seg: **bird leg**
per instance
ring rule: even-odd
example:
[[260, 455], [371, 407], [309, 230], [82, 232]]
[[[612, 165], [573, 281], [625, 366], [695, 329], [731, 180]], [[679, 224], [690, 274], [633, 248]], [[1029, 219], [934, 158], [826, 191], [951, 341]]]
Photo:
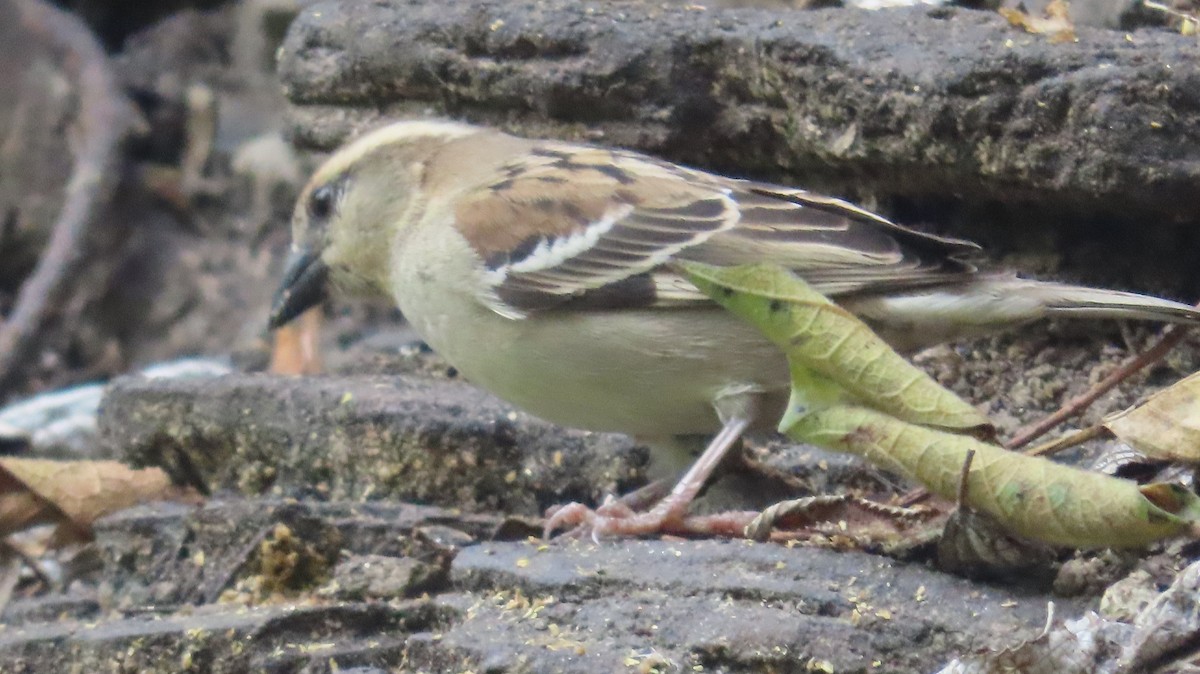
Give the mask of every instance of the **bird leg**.
[[[724, 425], [699, 457], [679, 480], [671, 492], [646, 513], [636, 513], [619, 501], [611, 500], [594, 510], [580, 503], [567, 504], [548, 513], [545, 528], [546, 536], [561, 528], [576, 526], [590, 530], [593, 538], [608, 536], [636, 536], [668, 532], [687, 532], [686, 514], [692, 502], [729, 451], [755, 419], [757, 406], [748, 393], [739, 393], [731, 406], [723, 404], [727, 400], [719, 400], [716, 406]], [[729, 417], [721, 413], [725, 410], [731, 410]]]

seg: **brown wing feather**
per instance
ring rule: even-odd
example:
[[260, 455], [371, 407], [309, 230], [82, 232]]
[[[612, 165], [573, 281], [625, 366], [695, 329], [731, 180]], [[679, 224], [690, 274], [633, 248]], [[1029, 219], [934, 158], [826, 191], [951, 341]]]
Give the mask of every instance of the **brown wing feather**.
[[846, 202], [795, 189], [723, 178], [629, 152], [544, 142], [502, 168], [495, 181], [463, 199], [456, 211], [457, 226], [484, 262], [485, 301], [498, 311], [515, 317], [550, 308], [622, 308], [703, 303], [709, 300], [672, 271], [667, 261], [673, 257], [724, 265], [771, 261], [793, 268], [822, 293], [836, 295], [889, 287], [912, 287], [947, 282], [976, 272], [965, 258], [977, 250], [974, 244], [912, 231]]
[[727, 195], [728, 189], [698, 181], [670, 164], [652, 162], [633, 153], [547, 143], [503, 167], [498, 180], [464, 199], [456, 211], [457, 226], [484, 261], [484, 279], [492, 293], [483, 299], [499, 311], [516, 315], [555, 307], [592, 308], [627, 308], [653, 305], [659, 301], [654, 274], [671, 256], [738, 222], [737, 206]]
[[792, 268], [819, 291], [830, 296], [867, 291], [884, 286], [891, 288], [916, 287], [959, 280], [978, 272], [970, 260], [978, 253], [980, 247], [970, 242], [923, 233], [896, 224], [850, 203], [790, 188], [743, 182], [732, 196], [738, 203], [741, 215], [738, 225], [680, 254], [681, 258], [721, 265], [745, 264], [767, 260]]

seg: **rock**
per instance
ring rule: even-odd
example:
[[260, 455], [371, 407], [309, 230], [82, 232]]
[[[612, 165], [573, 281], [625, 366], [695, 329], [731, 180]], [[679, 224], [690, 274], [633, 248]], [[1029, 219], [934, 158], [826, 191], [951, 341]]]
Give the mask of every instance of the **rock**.
[[465, 650], [484, 662], [503, 663], [511, 669], [524, 662], [533, 671], [611, 672], [614, 654], [641, 660], [657, 653], [685, 672], [698, 665], [706, 671], [822, 671], [815, 665], [827, 662], [827, 671], [867, 671], [880, 666], [895, 672], [923, 672], [972, 640], [958, 631], [966, 626], [982, 642], [1010, 640], [1037, 633], [1045, 616], [1045, 603], [1000, 587], [981, 588], [961, 579], [868, 555], [738, 542], [624, 541], [619, 544], [539, 545], [487, 544], [464, 549], [454, 562], [456, 584], [471, 591], [467, 597], [444, 599], [469, 608], [472, 618], [445, 631], [436, 647]]
[[[0, 408], [0, 448], [21, 441], [21, 452], [49, 458], [101, 459], [112, 458], [98, 452], [97, 413], [106, 388], [102, 383], [92, 383], [40, 394]], [[150, 366], [140, 373], [148, 378], [172, 378], [209, 377], [230, 372], [230, 368], [217, 360], [185, 359]]]
[[[7, 630], [0, 638], [0, 666], [6, 671], [107, 671], [116, 660], [145, 672], [205, 671], [220, 674], [255, 671], [324, 671], [330, 661], [350, 666], [385, 660], [399, 663], [403, 661], [405, 640], [392, 635], [427, 632], [441, 624], [440, 610], [429, 601], [416, 601], [394, 605], [381, 603], [316, 606], [274, 605], [250, 608], [236, 605], [214, 605], [176, 614], [135, 617], [80, 623], [62, 621]], [[26, 663], [37, 663], [34, 670], [26, 669]]]
[[233, 375], [210, 380], [154, 380], [132, 377], [113, 382], [103, 402], [99, 425], [105, 445], [136, 465], [161, 465], [180, 481], [200, 483], [209, 489], [233, 488], [247, 494], [268, 493], [336, 499], [397, 499], [461, 508], [470, 511], [538, 515], [549, 505], [572, 500], [594, 501], [604, 493], [622, 493], [641, 479], [647, 453], [623, 436], [565, 430], [521, 413], [463, 382], [403, 377], [303, 378]]
[[1192, 191], [1200, 175], [1200, 148], [1188, 135], [1200, 118], [1194, 39], [1165, 32], [1143, 32], [1128, 41], [1123, 33], [1079, 28], [1079, 42], [1065, 45], [1018, 31], [993, 12], [919, 7], [884, 11], [828, 10], [792, 12], [636, 3], [581, 4], [564, 0], [533, 2], [453, 0], [433, 2], [328, 3], [300, 13], [281, 49], [279, 69], [289, 98], [296, 137], [311, 146], [330, 148], [352, 132], [382, 118], [430, 114], [466, 118], [528, 135], [602, 141], [721, 171], [881, 197], [995, 199], [1007, 204], [1028, 200], [1078, 217], [1137, 213], [1141, 220], [1197, 220], [1200, 212]]
[[321, 591], [340, 600], [358, 601], [367, 600], [385, 600], [416, 597], [426, 592], [436, 592], [444, 589], [448, 581], [447, 564], [445, 568], [439, 565], [432, 565], [413, 558], [375, 555], [350, 556], [337, 564], [331, 585]]
[[[94, 672], [115, 658], [138, 671], [286, 671], [323, 671], [331, 666], [436, 671], [513, 671], [603, 672], [658, 663], [715, 671], [855, 671], [926, 672], [955, 655], [986, 646], [1002, 646], [1035, 636], [1045, 620], [1045, 598], [1024, 590], [980, 585], [928, 569], [862, 553], [720, 541], [625, 541], [601, 544], [521, 542], [468, 543], [498, 520], [426, 507], [381, 504], [309, 503], [232, 499], [213, 502], [200, 510], [140, 508], [104, 519], [97, 528], [118, 610], [97, 615], [95, 603], [58, 604], [65, 615], [51, 616], [20, 601], [5, 613], [6, 627], [0, 631], [0, 671], [20, 672], [25, 663], [37, 663], [37, 671], [65, 671], [69, 662]], [[235, 591], [258, 572], [254, 562], [263, 541], [283, 524], [302, 542], [342, 555], [339, 573], [361, 585], [365, 563], [380, 567], [354, 598], [303, 588], [259, 600]], [[386, 570], [417, 569], [413, 561], [441, 554], [419, 532], [430, 527], [455, 529], [462, 546], [448, 566], [448, 583], [427, 586], [432, 596], [412, 601], [399, 598], [411, 590], [399, 575], [385, 588]], [[1058, 601], [1060, 615], [1081, 611], [1081, 600]]]

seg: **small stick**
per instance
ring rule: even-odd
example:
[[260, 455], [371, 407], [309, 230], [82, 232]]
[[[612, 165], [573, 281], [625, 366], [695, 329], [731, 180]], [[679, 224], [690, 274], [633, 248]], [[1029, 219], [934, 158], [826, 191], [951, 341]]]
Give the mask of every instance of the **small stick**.
[[21, 286], [13, 309], [0, 326], [0, 383], [11, 380], [32, 347], [49, 311], [62, 303], [72, 277], [84, 258], [87, 231], [99, 212], [108, 204], [117, 183], [122, 140], [130, 128], [133, 115], [110, 68], [105, 53], [86, 25], [77, 17], [42, 0], [17, 0], [16, 5], [23, 25], [55, 48], [64, 51], [63, 67], [73, 74], [78, 88], [78, 114], [75, 123], [81, 132], [72, 173], [66, 186], [64, 200], [49, 241], [34, 270]]
[[960, 471], [960, 477], [956, 495], [957, 507], [961, 509], [965, 507], [966, 501], [969, 495], [969, 486], [968, 481], [970, 469], [972, 463], [975, 455], [975, 450], [973, 449], [968, 451]]
[[1098, 424], [1088, 428], [1073, 432], [1059, 438], [1025, 450], [1025, 454], [1033, 456], [1042, 456], [1058, 452], [1090, 440], [1107, 435], [1109, 431], [1103, 426]]
[[1129, 360], [1086, 392], [1066, 402], [1055, 413], [1019, 430], [1016, 436], [1004, 445], [1009, 449], [1018, 449], [1028, 444], [1061, 423], [1081, 413], [1097, 399], [1137, 372], [1165, 357], [1186, 335], [1189, 328], [1179, 325], [1174, 325], [1167, 329], [1156, 344], [1146, 351]]

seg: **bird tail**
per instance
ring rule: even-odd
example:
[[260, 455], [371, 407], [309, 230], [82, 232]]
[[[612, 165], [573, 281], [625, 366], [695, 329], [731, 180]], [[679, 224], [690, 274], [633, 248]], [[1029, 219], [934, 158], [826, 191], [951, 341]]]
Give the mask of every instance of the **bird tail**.
[[[1101, 318], [1157, 321], [1175, 323], [1200, 324], [1200, 309], [1174, 301], [1135, 293], [1077, 286], [1060, 283], [1041, 282], [1018, 279], [1010, 279], [1006, 282], [1012, 286], [1009, 292], [1025, 294], [1040, 301], [1048, 315], [1084, 319]], [[1005, 292], [1004, 287], [998, 287], [999, 292]]]
[[981, 336], [1016, 327], [1040, 318], [1052, 317], [1128, 319], [1146, 320], [1200, 325], [1200, 309], [1174, 301], [1133, 293], [1022, 279], [1008, 274], [980, 276], [968, 282], [916, 289], [907, 292], [838, 298], [839, 303], [862, 318], [895, 347], [906, 352], [942, 342]]

